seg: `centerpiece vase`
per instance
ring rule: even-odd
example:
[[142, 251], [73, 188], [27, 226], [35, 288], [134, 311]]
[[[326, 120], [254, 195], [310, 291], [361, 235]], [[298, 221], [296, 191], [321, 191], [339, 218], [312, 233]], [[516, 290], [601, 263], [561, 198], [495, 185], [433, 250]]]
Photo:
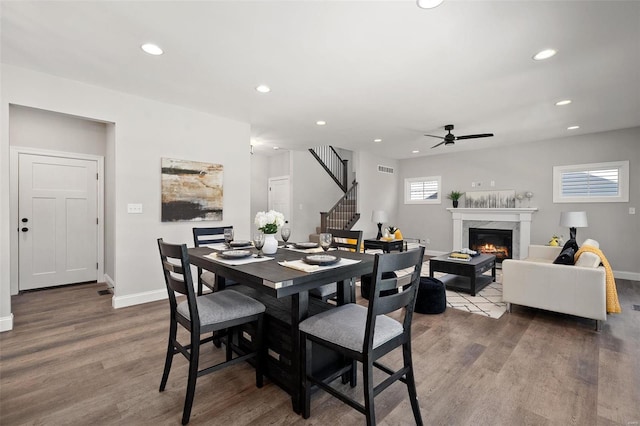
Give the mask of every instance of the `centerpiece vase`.
[[275, 234], [265, 234], [265, 242], [262, 250], [264, 254], [275, 254], [277, 251], [278, 246], [278, 242], [275, 237]]

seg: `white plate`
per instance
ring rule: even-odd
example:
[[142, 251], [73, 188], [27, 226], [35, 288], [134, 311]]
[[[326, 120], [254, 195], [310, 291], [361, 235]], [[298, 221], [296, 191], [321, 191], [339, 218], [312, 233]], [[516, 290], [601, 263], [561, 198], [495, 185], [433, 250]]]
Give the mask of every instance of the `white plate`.
[[312, 242], [300, 242], [298, 243], [294, 243], [295, 248], [302, 249], [318, 248], [318, 243]]
[[307, 264], [323, 266], [329, 265], [339, 262], [340, 258], [332, 255], [320, 254], [315, 255], [311, 255], [305, 256], [302, 260]]
[[229, 259], [236, 259], [243, 258], [251, 256], [251, 251], [247, 250], [229, 250], [221, 253], [218, 255], [221, 257]]
[[251, 245], [251, 241], [235, 240], [229, 243], [232, 248], [250, 247]]

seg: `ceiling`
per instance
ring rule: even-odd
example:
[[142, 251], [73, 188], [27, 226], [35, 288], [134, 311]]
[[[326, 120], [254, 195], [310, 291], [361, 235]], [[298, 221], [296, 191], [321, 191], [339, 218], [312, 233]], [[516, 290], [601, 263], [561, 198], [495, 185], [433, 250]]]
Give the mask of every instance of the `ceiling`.
[[[413, 1], [263, 1], [130, 1], [1, 2], [1, 62], [174, 104], [250, 123], [256, 152], [273, 152], [272, 146], [297, 150], [326, 144], [352, 150], [366, 150], [385, 157], [399, 159], [505, 145], [632, 127], [640, 125], [640, 1], [446, 1], [436, 9], [419, 9]], [[494, 132], [494, 138], [465, 140], [431, 149], [440, 140], [422, 136], [426, 133], [444, 135], [444, 124], [455, 124], [454, 135]], [[558, 50], [558, 55], [544, 61], [532, 61], [533, 54], [549, 46]], [[157, 43], [165, 54], [151, 57], [139, 48], [145, 42]], [[265, 95], [256, 91], [255, 86], [266, 83], [273, 90]], [[571, 98], [572, 104], [558, 108], [554, 102]], [[566, 130], [571, 125], [580, 125], [578, 130]], [[325, 126], [315, 125], [318, 120], [327, 121]]]

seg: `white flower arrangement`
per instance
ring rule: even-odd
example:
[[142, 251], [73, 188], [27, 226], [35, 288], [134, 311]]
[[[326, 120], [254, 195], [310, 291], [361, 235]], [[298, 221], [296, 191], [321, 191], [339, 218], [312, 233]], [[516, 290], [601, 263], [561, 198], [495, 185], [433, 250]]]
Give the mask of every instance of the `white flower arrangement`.
[[278, 228], [283, 226], [285, 222], [284, 215], [281, 213], [273, 210], [269, 210], [268, 212], [261, 211], [256, 214], [255, 221], [256, 226], [257, 225], [258, 229], [262, 231], [266, 234], [274, 234], [277, 232]]

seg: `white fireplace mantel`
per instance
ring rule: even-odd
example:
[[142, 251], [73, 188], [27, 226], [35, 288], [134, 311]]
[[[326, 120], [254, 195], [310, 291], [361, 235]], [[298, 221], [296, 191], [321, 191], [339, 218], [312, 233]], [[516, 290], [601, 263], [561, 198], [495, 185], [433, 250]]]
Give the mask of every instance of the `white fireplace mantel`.
[[519, 258], [526, 258], [528, 255], [528, 249], [531, 239], [531, 223], [533, 214], [539, 209], [536, 208], [446, 208], [452, 213], [453, 225], [453, 250], [455, 251], [467, 246], [467, 242], [463, 240], [463, 221], [470, 221], [512, 222], [518, 222], [520, 225], [518, 246]]

